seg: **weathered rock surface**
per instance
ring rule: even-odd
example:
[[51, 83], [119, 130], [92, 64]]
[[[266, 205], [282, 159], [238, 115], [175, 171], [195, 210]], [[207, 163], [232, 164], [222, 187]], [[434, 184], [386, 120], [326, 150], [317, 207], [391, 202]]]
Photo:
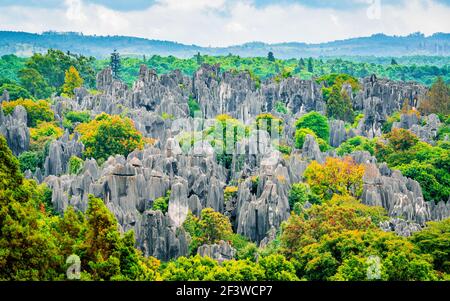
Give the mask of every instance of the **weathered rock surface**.
[[209, 257], [216, 260], [220, 263], [224, 261], [233, 259], [236, 255], [236, 249], [235, 249], [228, 243], [222, 240], [217, 244], [207, 245], [203, 245], [198, 248], [197, 254], [198, 254], [203, 257]]
[[336, 147], [337, 147], [348, 138], [347, 137], [344, 121], [340, 120], [333, 120], [331, 121], [330, 122], [330, 140], [329, 142], [331, 146]]
[[28, 150], [30, 141], [30, 136], [29, 129], [27, 126], [27, 112], [23, 106], [16, 106], [12, 114], [5, 116], [0, 105], [0, 132], [6, 139], [9, 147], [14, 155], [18, 155], [23, 152]]
[[78, 141], [79, 139], [78, 133], [75, 133], [71, 140], [67, 130], [64, 135], [60, 139], [52, 141], [50, 145], [48, 155], [45, 160], [44, 166], [45, 172], [45, 176], [52, 175], [61, 175], [69, 172], [69, 161], [72, 156], [82, 157], [82, 153], [84, 149], [84, 145]]
[[422, 229], [421, 225], [420, 225], [416, 223], [398, 218], [391, 218], [390, 220], [383, 222], [380, 223], [380, 227], [383, 231], [390, 232], [394, 232], [398, 235], [402, 236], [407, 237], [411, 236], [414, 232], [420, 231]]

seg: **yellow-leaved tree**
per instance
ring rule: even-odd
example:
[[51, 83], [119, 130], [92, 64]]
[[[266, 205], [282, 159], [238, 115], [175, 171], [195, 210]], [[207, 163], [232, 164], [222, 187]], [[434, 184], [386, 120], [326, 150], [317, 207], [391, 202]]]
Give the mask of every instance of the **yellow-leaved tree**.
[[62, 88], [62, 92], [67, 95], [69, 96], [73, 96], [74, 94], [74, 89], [77, 88], [81, 87], [83, 84], [83, 79], [80, 75], [78, 71], [74, 66], [70, 66], [70, 67], [65, 73], [65, 80]]

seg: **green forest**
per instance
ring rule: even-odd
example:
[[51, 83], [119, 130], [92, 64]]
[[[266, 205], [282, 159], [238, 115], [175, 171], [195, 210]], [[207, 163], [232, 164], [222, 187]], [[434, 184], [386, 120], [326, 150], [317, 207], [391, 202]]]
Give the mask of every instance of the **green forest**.
[[[126, 83], [131, 86], [138, 76], [139, 68], [142, 64], [154, 69], [160, 75], [177, 69], [188, 75], [192, 75], [203, 63], [212, 65], [219, 64], [223, 70], [236, 71], [249, 71], [256, 82], [273, 77], [284, 77], [293, 76], [305, 79], [317, 78], [332, 73], [343, 73], [359, 78], [375, 74], [381, 78], [388, 78], [393, 80], [412, 81], [430, 86], [439, 75], [448, 83], [450, 82], [450, 66], [448, 57], [438, 57], [416, 56], [393, 58], [355, 57], [313, 59], [315, 58], [304, 58], [283, 60], [276, 58], [276, 54], [272, 54], [265, 57], [258, 57], [246, 58], [233, 55], [223, 56], [214, 56], [202, 55], [200, 53], [189, 59], [182, 59], [171, 56], [164, 57], [159, 55], [136, 57], [121, 57], [121, 63], [120, 78]], [[74, 66], [80, 73], [87, 87], [95, 89], [95, 77], [97, 73], [109, 64], [109, 59], [99, 59], [64, 52], [56, 50], [50, 50], [44, 54], [35, 54], [27, 59], [13, 55], [3, 55], [0, 60], [0, 86], [7, 85], [9, 91], [23, 97], [47, 98], [54, 92], [59, 94], [64, 80], [64, 73], [70, 66]]]

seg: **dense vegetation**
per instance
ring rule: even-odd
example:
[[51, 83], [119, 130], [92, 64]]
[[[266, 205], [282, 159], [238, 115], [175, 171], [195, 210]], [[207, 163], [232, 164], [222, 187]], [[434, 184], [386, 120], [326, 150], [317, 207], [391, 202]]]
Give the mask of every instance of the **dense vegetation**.
[[[339, 74], [343, 73], [358, 78], [373, 74], [395, 80], [414, 81], [430, 86], [438, 76], [442, 76], [446, 83], [450, 83], [450, 66], [447, 60], [442, 61], [427, 57], [397, 58], [398, 64], [394, 65], [386, 64], [383, 58], [378, 59], [358, 57], [338, 58], [305, 58], [281, 60], [274, 57], [272, 61], [265, 57], [242, 57], [233, 55], [223, 56], [196, 55], [191, 58], [183, 59], [172, 56], [165, 57], [157, 55], [139, 58], [133, 57], [121, 57], [121, 69], [119, 76], [130, 86], [137, 78], [140, 65], [144, 64], [156, 70], [159, 74], [178, 69], [187, 75], [191, 75], [199, 68], [202, 63], [219, 64], [225, 70], [248, 70], [253, 78], [257, 81], [279, 76], [297, 76], [304, 79], [318, 78], [332, 74]], [[5, 55], [0, 58], [0, 90], [2, 85], [9, 85], [8, 91], [13, 92], [14, 99], [20, 97], [26, 98], [30, 95], [22, 95], [28, 91], [34, 98], [47, 98], [54, 92], [61, 93], [66, 71], [72, 66], [79, 72], [87, 87], [94, 88], [95, 84], [95, 73], [110, 64], [110, 59], [97, 59], [50, 49], [47, 54], [36, 54], [29, 58], [20, 58], [14, 55]]]

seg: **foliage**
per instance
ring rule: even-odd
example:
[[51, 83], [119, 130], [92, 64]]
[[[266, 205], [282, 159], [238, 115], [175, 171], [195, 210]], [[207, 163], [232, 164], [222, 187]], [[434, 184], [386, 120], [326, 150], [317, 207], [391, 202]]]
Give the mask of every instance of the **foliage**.
[[294, 183], [291, 188], [288, 195], [288, 199], [291, 210], [293, 210], [297, 213], [299, 213], [304, 204], [308, 202], [311, 204], [316, 204], [321, 202], [317, 195], [313, 193], [307, 184], [303, 183]]
[[445, 148], [445, 144], [440, 144], [436, 147], [423, 142], [419, 142], [417, 137], [409, 131], [401, 129], [395, 129], [385, 137], [388, 138], [387, 144], [380, 141], [376, 143], [375, 150], [376, 159], [380, 162], [386, 162], [390, 168], [401, 170], [404, 175], [418, 181], [421, 186], [425, 201], [446, 201], [450, 195], [450, 176], [447, 170], [450, 170], [449, 159], [450, 150]]
[[412, 250], [414, 246], [405, 239], [394, 234], [375, 229], [365, 230], [345, 230], [341, 232], [335, 232], [322, 238], [318, 243], [309, 245], [295, 254], [297, 274], [302, 276], [309, 280], [339, 280], [356, 281], [369, 280], [368, 275], [370, 264], [369, 258], [376, 255], [379, 259], [379, 275], [375, 275], [375, 279], [386, 280], [436, 280], [436, 275], [432, 268], [429, 257], [415, 254]]
[[296, 130], [295, 135], [295, 147], [298, 149], [302, 149], [306, 136], [307, 135], [311, 135], [315, 139], [318, 144], [320, 149], [322, 152], [327, 151], [330, 147], [328, 143], [324, 140], [318, 137], [314, 131], [308, 128], [301, 128]]
[[349, 96], [345, 90], [339, 90], [339, 86], [333, 85], [327, 102], [327, 113], [328, 117], [330, 117], [352, 123], [354, 119], [353, 105]]
[[252, 242], [247, 238], [241, 235], [233, 233], [233, 234], [229, 235], [227, 238], [231, 244], [236, 250], [237, 251], [236, 258], [240, 260], [249, 260], [254, 261], [256, 258], [256, 254], [258, 249], [255, 243]]
[[403, 151], [407, 150], [418, 143], [419, 140], [417, 136], [411, 132], [411, 131], [399, 128], [394, 128], [390, 133], [385, 136], [387, 137], [389, 141], [388, 146], [392, 148], [395, 151]]
[[392, 128], [394, 122], [399, 122], [400, 120], [400, 112], [397, 111], [387, 118], [386, 122], [383, 123], [382, 128], [382, 132], [386, 134], [391, 132]]
[[256, 118], [256, 124], [257, 130], [263, 130], [267, 131], [272, 138], [280, 136], [283, 130], [282, 120], [269, 113], [261, 113], [263, 114], [259, 114]]
[[4, 102], [2, 104], [5, 115], [11, 114], [16, 106], [23, 106], [27, 112], [27, 127], [35, 127], [39, 121], [45, 121], [49, 122], [54, 120], [54, 114], [48, 102], [44, 100], [34, 101], [30, 99], [21, 99], [21, 98], [14, 101]]
[[332, 201], [316, 204], [298, 214], [292, 214], [282, 231], [281, 240], [283, 253], [289, 257], [293, 255], [298, 251], [308, 245], [316, 243], [324, 236], [328, 235], [335, 232], [340, 232], [344, 230], [364, 230], [378, 227], [376, 223], [384, 219], [387, 215], [384, 209], [380, 207], [374, 207], [363, 205], [352, 197], [346, 196], [335, 196]]
[[261, 258], [258, 263], [264, 271], [265, 275], [265, 279], [268, 279], [278, 281], [295, 281], [299, 280], [296, 275], [294, 265], [289, 261], [281, 254], [275, 254], [265, 257]]
[[74, 124], [82, 123], [86, 123], [90, 121], [91, 120], [91, 116], [89, 112], [87, 111], [69, 111], [64, 115], [63, 124], [64, 128], [66, 128], [70, 130], [73, 130]]
[[195, 253], [198, 247], [204, 244], [212, 244], [217, 243], [221, 240], [226, 240], [232, 233], [231, 223], [228, 218], [210, 208], [206, 208], [201, 211], [200, 218], [198, 218], [190, 213], [189, 213], [187, 218], [183, 225], [184, 229], [190, 234], [192, 240], [190, 246], [191, 253]]
[[0, 175], [2, 179], [0, 185], [0, 280], [43, 280], [58, 279], [60, 275], [59, 267], [61, 266], [63, 259], [59, 253], [58, 244], [52, 232], [52, 228], [46, 217], [45, 212], [39, 211], [39, 200], [43, 197], [34, 181], [25, 180], [20, 172], [18, 162], [9, 149], [4, 138], [0, 135]]
[[19, 71], [20, 82], [23, 87], [34, 97], [39, 99], [40, 98], [46, 98], [50, 96], [52, 92], [51, 88], [44, 78], [36, 69], [30, 68], [25, 68]]
[[41, 151], [45, 148], [47, 144], [56, 139], [57, 139], [63, 135], [63, 129], [57, 127], [54, 123], [50, 122], [41, 122], [34, 128], [30, 128], [30, 149], [36, 151]]
[[166, 193], [166, 195], [162, 197], [160, 197], [154, 200], [152, 207], [153, 210], [159, 210], [164, 214], [168, 212], [169, 201], [171, 192], [169, 189]]
[[280, 101], [278, 101], [276, 102], [274, 107], [276, 112], [284, 114], [289, 114], [289, 110], [288, 109], [284, 103]]
[[112, 71], [113, 77], [113, 78], [118, 79], [122, 78], [121, 77], [121, 60], [120, 55], [115, 48], [113, 53], [111, 53], [110, 60], [110, 66]]
[[374, 155], [375, 149], [375, 140], [366, 138], [366, 137], [361, 136], [358, 136], [351, 138], [341, 144], [336, 150], [336, 151], [339, 156], [343, 156], [347, 154], [350, 154], [355, 151], [367, 151], [372, 155]]
[[288, 145], [287, 145], [282, 142], [274, 142], [273, 144], [275, 148], [283, 154], [286, 155], [290, 155], [292, 151], [292, 148]]
[[236, 186], [226, 186], [224, 190], [224, 202], [226, 203], [236, 196], [238, 191], [238, 187]]
[[430, 254], [433, 258], [433, 264], [436, 270], [449, 274], [450, 272], [450, 219], [448, 218], [444, 220], [435, 222], [428, 222], [426, 227], [422, 230], [414, 233], [410, 239], [412, 243], [416, 246], [421, 254]]
[[420, 104], [420, 109], [423, 113], [427, 114], [432, 113], [439, 113], [447, 115], [450, 114], [450, 86], [444, 82], [443, 77], [438, 77], [431, 87], [431, 88], [426, 97]]
[[310, 187], [312, 192], [321, 198], [329, 201], [333, 196], [335, 194], [358, 197], [362, 194], [363, 182], [362, 178], [364, 174], [364, 166], [356, 164], [349, 156], [342, 159], [328, 157], [323, 165], [315, 161], [312, 162], [305, 171], [304, 175], [306, 182]]
[[297, 130], [302, 129], [309, 129], [313, 131], [317, 136], [325, 141], [329, 141], [329, 127], [327, 118], [319, 113], [315, 112], [311, 112], [306, 114], [297, 120], [295, 124]]
[[[87, 87], [94, 87], [96, 80], [96, 72], [94, 69], [94, 64], [95, 58], [69, 53], [65, 53], [59, 50], [49, 49], [46, 54], [36, 53], [28, 59], [26, 63], [26, 68], [33, 69], [37, 71], [45, 80], [46, 84], [51, 87], [52, 90], [56, 92], [61, 92], [65, 79], [66, 71], [72, 66], [79, 72]], [[49, 98], [50, 94], [44, 96]]]
[[191, 96], [190, 95], [188, 102], [189, 111], [190, 117], [195, 117], [196, 114], [199, 114], [194, 112], [201, 112], [201, 108], [198, 102]]
[[310, 280], [367, 280], [367, 273], [369, 266], [368, 257], [377, 255], [380, 259], [380, 279], [387, 280], [432, 280], [436, 278], [428, 256], [417, 255], [413, 251], [413, 245], [405, 238], [379, 230], [377, 225], [380, 220], [386, 219], [387, 215], [383, 208], [363, 205], [351, 197], [335, 197], [331, 202], [313, 206], [299, 215], [293, 214], [285, 224], [281, 239], [282, 243], [281, 252], [294, 263], [297, 276]]
[[34, 151], [26, 151], [21, 153], [18, 157], [21, 172], [26, 172], [24, 171], [29, 170], [34, 173], [35, 172], [37, 167], [41, 167], [44, 161], [43, 154], [42, 152]]
[[69, 173], [77, 175], [78, 174], [82, 171], [84, 165], [84, 161], [80, 158], [74, 155], [70, 157], [69, 162]]
[[74, 96], [74, 89], [77, 88], [82, 87], [83, 83], [83, 80], [80, 75], [78, 71], [74, 66], [70, 66], [70, 67], [65, 73], [65, 78], [64, 83], [62, 87], [62, 92], [67, 95], [71, 97]]
[[85, 146], [84, 156], [88, 157], [92, 157], [96, 159], [100, 159], [107, 160], [109, 156], [118, 154], [126, 156], [135, 149], [141, 149], [144, 145], [144, 140], [141, 133], [135, 128], [132, 120], [128, 118], [123, 118], [119, 116], [102, 113], [93, 120], [87, 123], [81, 123], [74, 129], [81, 134], [81, 140]]
[[28, 99], [32, 98], [32, 95], [24, 88], [16, 84], [12, 83], [2, 83], [4, 84], [0, 84], [0, 95], [3, 95], [4, 90], [7, 90], [9, 94], [10, 100], [24, 99]]

